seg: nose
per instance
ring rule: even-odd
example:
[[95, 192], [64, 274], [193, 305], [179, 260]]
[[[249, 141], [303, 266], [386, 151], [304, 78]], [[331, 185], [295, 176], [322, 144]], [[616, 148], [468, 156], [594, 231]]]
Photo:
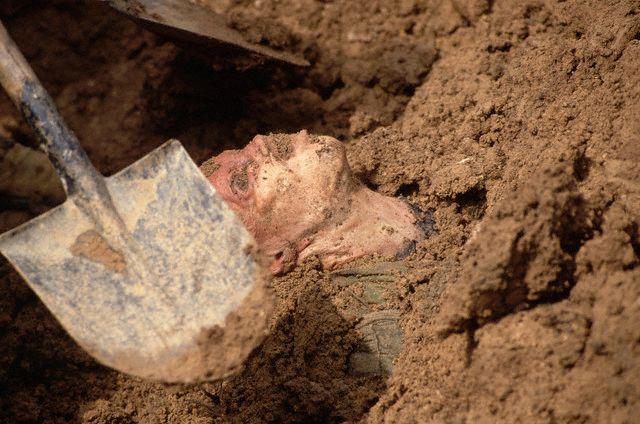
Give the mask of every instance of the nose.
[[302, 130], [297, 133], [290, 136], [291, 137], [291, 141], [294, 146], [298, 146], [306, 144], [309, 144], [311, 141], [310, 137], [307, 131], [306, 130]]

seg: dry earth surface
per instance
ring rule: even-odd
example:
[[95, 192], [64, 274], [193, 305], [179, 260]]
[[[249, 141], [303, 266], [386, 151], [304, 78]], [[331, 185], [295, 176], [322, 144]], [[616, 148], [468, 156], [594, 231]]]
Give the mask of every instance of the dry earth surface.
[[[272, 63], [243, 65], [190, 52], [144, 30], [95, 1], [52, 0], [48, 1], [0, 1], [1, 16], [93, 160], [107, 175], [121, 168], [172, 136], [180, 139], [199, 163], [224, 149], [243, 147], [256, 133], [308, 131], [335, 136], [346, 143], [351, 164], [362, 182], [383, 194], [406, 197], [434, 213], [438, 234], [423, 242], [384, 289], [380, 308], [398, 308], [405, 341], [389, 378], [349, 374], [349, 356], [359, 341], [351, 301], [341, 284], [312, 260], [272, 283], [278, 300], [269, 338], [252, 356], [241, 374], [221, 382], [184, 386], [145, 382], [99, 366], [73, 343], [7, 262], [0, 263], [0, 422], [164, 423], [247, 422], [634, 422], [640, 414], [640, 146], [640, 2], [628, 0], [371, 0], [345, 1], [277, 0], [216, 2], [232, 24], [255, 40], [303, 54], [312, 65], [302, 70]], [[9, 229], [60, 201], [59, 191], [43, 195], [32, 189], [0, 196], [0, 230]], [[33, 145], [33, 137], [5, 97], [0, 100], [0, 155], [18, 143]]]

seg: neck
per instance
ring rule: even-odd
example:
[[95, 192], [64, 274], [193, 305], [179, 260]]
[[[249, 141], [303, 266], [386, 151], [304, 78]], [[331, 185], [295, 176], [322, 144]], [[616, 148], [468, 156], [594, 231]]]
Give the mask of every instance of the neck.
[[300, 251], [299, 256], [301, 260], [317, 254], [325, 268], [332, 268], [354, 259], [374, 252], [387, 257], [394, 257], [405, 252], [415, 245], [415, 241], [422, 239], [424, 236], [416, 224], [416, 218], [408, 204], [397, 198], [384, 196], [365, 187], [361, 187], [352, 194], [349, 212], [339, 220], [332, 220], [320, 229], [307, 246]]

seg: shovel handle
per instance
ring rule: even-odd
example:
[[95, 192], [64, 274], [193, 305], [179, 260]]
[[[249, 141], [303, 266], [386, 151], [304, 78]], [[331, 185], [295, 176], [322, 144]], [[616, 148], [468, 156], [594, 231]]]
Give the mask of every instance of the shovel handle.
[[35, 131], [39, 139], [39, 146], [47, 155], [59, 175], [67, 195], [72, 195], [76, 193], [95, 193], [103, 191], [104, 181], [102, 177], [93, 166], [73, 132], [67, 127], [50, 97], [17, 47], [0, 21], [0, 83], [16, 106], [21, 112], [28, 123]]

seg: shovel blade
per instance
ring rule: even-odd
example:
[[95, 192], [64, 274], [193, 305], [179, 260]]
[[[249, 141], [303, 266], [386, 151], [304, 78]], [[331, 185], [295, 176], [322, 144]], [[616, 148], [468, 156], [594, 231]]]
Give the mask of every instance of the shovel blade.
[[285, 51], [276, 50], [264, 45], [252, 43], [245, 40], [241, 33], [227, 26], [224, 17], [210, 9], [191, 0], [107, 0], [110, 6], [128, 15], [153, 29], [177, 39], [205, 46], [211, 45], [211, 41], [232, 45], [270, 58], [300, 66], [309, 66], [309, 63], [305, 60]]
[[171, 140], [132, 165], [106, 180], [114, 205], [138, 247], [150, 281], [141, 281], [128, 270], [128, 254], [111, 247], [95, 223], [75, 205], [73, 195], [59, 206], [0, 237], [0, 250], [15, 267], [74, 339], [93, 356], [105, 365], [137, 376], [173, 382], [187, 382], [220, 378], [237, 371], [246, 357], [265, 336], [271, 299], [265, 294], [261, 270], [250, 252], [253, 247], [252, 237], [197, 168], [179, 142]]

